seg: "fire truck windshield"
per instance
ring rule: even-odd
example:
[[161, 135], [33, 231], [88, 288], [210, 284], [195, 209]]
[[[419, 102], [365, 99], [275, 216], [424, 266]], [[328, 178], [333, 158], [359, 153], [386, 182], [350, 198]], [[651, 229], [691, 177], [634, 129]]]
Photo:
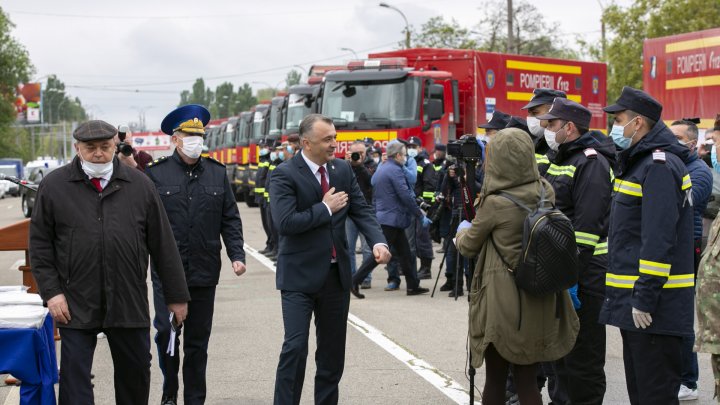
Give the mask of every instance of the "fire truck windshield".
[[305, 97], [291, 94], [289, 98], [289, 103], [287, 111], [286, 128], [289, 129], [298, 129], [301, 121], [304, 117], [310, 114], [311, 112], [310, 108], [306, 107], [304, 102], [304, 98]]
[[278, 127], [278, 120], [279, 118], [278, 109], [273, 107], [270, 110], [269, 131], [269, 135], [276, 135], [281, 133], [281, 131]]
[[375, 82], [370, 81], [362, 82], [352, 82], [326, 81], [322, 107], [323, 114], [338, 121], [343, 127], [382, 128], [415, 126], [419, 124], [420, 84], [416, 77], [407, 77], [401, 81], [387, 82], [389, 81]]
[[263, 116], [261, 112], [257, 111], [254, 114], [253, 129], [253, 133], [252, 135], [253, 139], [258, 140], [262, 139], [263, 135], [262, 133], [263, 121]]

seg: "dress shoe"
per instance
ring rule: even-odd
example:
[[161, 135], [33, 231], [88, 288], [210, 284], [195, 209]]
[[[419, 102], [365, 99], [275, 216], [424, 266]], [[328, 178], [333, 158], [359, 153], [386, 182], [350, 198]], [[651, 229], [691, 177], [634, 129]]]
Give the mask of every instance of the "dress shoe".
[[265, 254], [266, 257], [270, 259], [273, 259], [277, 257], [277, 251], [275, 250], [273, 251], [271, 251]]
[[396, 282], [389, 282], [385, 288], [383, 289], [386, 291], [397, 291], [399, 288], [399, 284]]
[[360, 288], [363, 289], [370, 289], [371, 287], [371, 281], [369, 280], [365, 280], [361, 283]]
[[177, 405], [177, 395], [167, 395], [163, 394], [160, 405]]
[[429, 292], [429, 290], [428, 288], [418, 287], [414, 289], [408, 289], [407, 291], [407, 295], [410, 296], [424, 294]]
[[257, 252], [260, 254], [264, 254], [268, 253], [273, 250], [270, 247], [266, 246], [265, 248]]
[[359, 292], [359, 285], [355, 284], [351, 287], [350, 291], [356, 298], [360, 299], [364, 299], [365, 297], [365, 295]]
[[432, 278], [432, 274], [430, 270], [428, 269], [422, 269], [418, 271], [417, 276], [418, 274], [418, 279], [423, 280], [431, 279]]
[[464, 293], [462, 287], [458, 289], [457, 292], [454, 289], [449, 292], [448, 296], [451, 297], [459, 297], [464, 295]]
[[446, 282], [440, 287], [440, 291], [447, 292], [445, 291], [450, 291], [454, 289], [454, 284], [455, 284], [454, 280], [448, 279], [446, 279]]

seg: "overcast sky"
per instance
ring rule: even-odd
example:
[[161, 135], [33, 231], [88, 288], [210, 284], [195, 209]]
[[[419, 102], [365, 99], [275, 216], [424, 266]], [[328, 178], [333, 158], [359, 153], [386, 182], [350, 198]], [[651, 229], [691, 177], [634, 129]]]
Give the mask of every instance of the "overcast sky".
[[[370, 52], [394, 49], [403, 38], [404, 21], [397, 11], [379, 7], [376, 0], [237, 1], [221, 0], [190, 1], [184, 0], [169, 1], [137, 0], [111, 1], [3, 0], [0, 4], [16, 26], [13, 32], [14, 37], [25, 46], [36, 69], [35, 79], [45, 82], [44, 75], [55, 74], [66, 84], [68, 93], [79, 98], [94, 117], [115, 124], [137, 121], [139, 112], [144, 109], [148, 128], [156, 129], [165, 115], [177, 105], [181, 90], [190, 89], [196, 78], [203, 77], [212, 89], [223, 81], [230, 81], [237, 86], [248, 81], [255, 89], [284, 85], [285, 74], [296, 65], [302, 67], [304, 78], [309, 65], [342, 63], [354, 58], [352, 54], [339, 48], [352, 48], [362, 58]], [[600, 6], [597, 0], [543, 0], [535, 2], [542, 14], [537, 16], [553, 24], [570, 39], [577, 33], [590, 41], [600, 41]], [[411, 25], [418, 28], [431, 17], [439, 15], [455, 19], [463, 26], [472, 28], [483, 15], [478, 2], [459, 0], [424, 0], [423, 2], [387, 1], [403, 11]], [[631, 0], [615, 0], [617, 4], [628, 5]], [[100, 87], [111, 87], [125, 91], [111, 91]]]

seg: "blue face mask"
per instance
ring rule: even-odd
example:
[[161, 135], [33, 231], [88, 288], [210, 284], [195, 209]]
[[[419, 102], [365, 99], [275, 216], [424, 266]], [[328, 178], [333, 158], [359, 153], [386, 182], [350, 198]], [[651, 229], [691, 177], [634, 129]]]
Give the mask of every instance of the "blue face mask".
[[279, 153], [278, 151], [278, 159], [283, 160], [285, 159], [285, 153], [284, 151], [280, 151]]
[[632, 138], [628, 138], [624, 136], [624, 131], [625, 127], [629, 125], [634, 119], [624, 125], [620, 125], [616, 124], [612, 126], [611, 132], [610, 134], [615, 144], [622, 149], [628, 149], [630, 146]]
[[270, 155], [270, 159], [271, 161], [275, 161], [277, 158], [278, 157], [276, 152], [271, 152]]
[[268, 155], [269, 151], [269, 150], [264, 148], [262, 149], [261, 149], [259, 153], [260, 153], [260, 156], [264, 156]]
[[713, 144], [711, 148], [711, 161], [713, 169], [718, 173], [720, 173], [720, 164], [718, 161], [716, 146], [716, 145]]

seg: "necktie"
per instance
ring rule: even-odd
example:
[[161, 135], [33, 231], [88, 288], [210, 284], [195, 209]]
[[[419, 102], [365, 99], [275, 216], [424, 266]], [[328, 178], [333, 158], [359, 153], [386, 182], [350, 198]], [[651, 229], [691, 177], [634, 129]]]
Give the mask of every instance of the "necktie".
[[[318, 170], [321, 176], [320, 182], [323, 196], [329, 191], [329, 184], [326, 177], [326, 170], [324, 166], [320, 166]], [[332, 250], [332, 259], [336, 259], [336, 251], [333, 243]]]
[[98, 191], [98, 192], [102, 192], [103, 189], [100, 182], [100, 178], [91, 178], [91, 181]]

